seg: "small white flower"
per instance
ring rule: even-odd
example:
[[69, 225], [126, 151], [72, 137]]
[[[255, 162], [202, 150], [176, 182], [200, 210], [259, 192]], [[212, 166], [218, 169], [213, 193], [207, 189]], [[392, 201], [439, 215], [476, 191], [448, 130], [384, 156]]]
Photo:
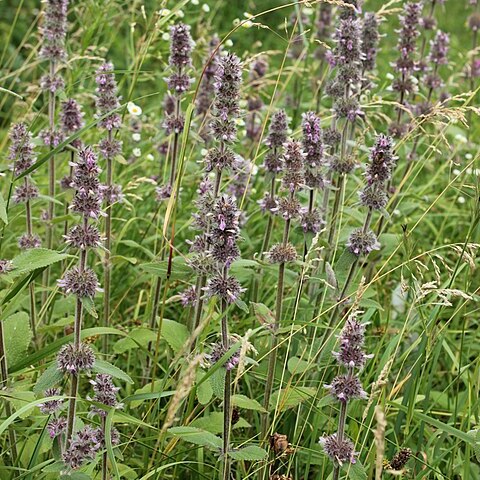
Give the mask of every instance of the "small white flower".
[[202, 10], [206, 13], [210, 12], [210, 8], [208, 4], [204, 3], [201, 8], [202, 8]]
[[165, 8], [158, 10], [158, 15], [161, 16], [168, 16], [171, 12], [171, 10]]
[[457, 134], [455, 137], [455, 139], [461, 143], [467, 143], [467, 139], [464, 135], [460, 134]]
[[465, 199], [463, 196], [459, 196], [457, 200], [458, 203], [460, 204], [464, 204], [466, 200]]
[[402, 215], [401, 214], [400, 210], [396, 209], [393, 211], [393, 215], [398, 216]]
[[191, 0], [191, 4], [194, 5], [199, 5], [199, 0]]
[[203, 148], [201, 151], [201, 155], [204, 156], [206, 156], [208, 152], [208, 149]]
[[473, 169], [469, 167], [469, 168], [466, 169], [467, 176], [468, 175], [472, 175], [473, 171]]
[[387, 79], [390, 80], [394, 80], [394, 78], [395, 78], [393, 74], [389, 73], [387, 73], [386, 76]]
[[184, 14], [185, 15], [183, 11], [181, 10], [179, 10], [175, 12], [175, 16], [178, 18], [184, 18]]
[[128, 112], [132, 115], [136, 116], [140, 116], [142, 114], [142, 110], [139, 106], [132, 102], [128, 102], [127, 107]]
[[474, 173], [477, 177], [478, 176], [480, 175], [480, 169], [474, 169]]
[[465, 153], [465, 157], [467, 160], [471, 160], [473, 157], [473, 155], [471, 153], [467, 153], [466, 155]]
[[411, 82], [415, 85], [419, 84], [418, 83], [418, 81], [417, 77], [413, 76], [411, 77], [410, 78]]
[[253, 26], [253, 22], [249, 20], [246, 21], [242, 23], [242, 27], [247, 28], [251, 28]]
[[244, 17], [247, 19], [251, 19], [255, 16], [247, 12], [244, 12]]
[[455, 169], [451, 172], [456, 176], [457, 176], [461, 174], [461, 171], [459, 169]]
[[166, 32], [162, 34], [162, 40], [167, 41], [171, 40], [170, 39], [170, 34], [167, 32]]
[[233, 45], [233, 41], [231, 39], [227, 39], [225, 42], [225, 46], [229, 48], [231, 48]]
[[257, 165], [253, 165], [252, 170], [252, 175], [254, 176], [258, 174], [259, 169]]
[[303, 10], [303, 12], [305, 15], [310, 16], [314, 13], [314, 9], [309, 7], [305, 7]]
[[153, 161], [154, 159], [154, 155], [150, 153], [151, 154], [147, 154], [146, 158], [148, 159], [146, 160]]
[[132, 140], [136, 142], [139, 142], [141, 140], [141, 136], [140, 133], [133, 133], [132, 136]]
[[139, 158], [141, 156], [141, 152], [140, 148], [135, 148], [132, 150], [132, 154], [136, 157]]

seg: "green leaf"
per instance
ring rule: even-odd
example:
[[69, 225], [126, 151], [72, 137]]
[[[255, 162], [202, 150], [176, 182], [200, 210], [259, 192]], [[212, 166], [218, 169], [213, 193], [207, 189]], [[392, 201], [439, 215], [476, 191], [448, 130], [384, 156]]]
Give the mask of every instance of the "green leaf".
[[212, 449], [222, 449], [222, 439], [219, 437], [211, 433], [201, 429], [193, 427], [173, 427], [169, 429], [168, 428], [168, 432], [188, 442], [203, 446]]
[[228, 456], [235, 460], [254, 461], [258, 461], [263, 459], [267, 456], [267, 452], [263, 449], [257, 446], [253, 445], [249, 445], [242, 448], [236, 449], [228, 452]]
[[120, 379], [128, 383], [132, 384], [134, 383], [130, 376], [122, 370], [106, 361], [96, 359], [93, 369], [96, 372], [101, 373], [108, 374], [115, 378]]
[[316, 392], [315, 388], [307, 387], [289, 387], [289, 388], [280, 390], [280, 392], [274, 392], [271, 398], [270, 405], [270, 410], [274, 410], [276, 408], [281, 411], [298, 406], [301, 403], [305, 401], [314, 397]]
[[8, 218], [7, 214], [6, 203], [4, 198], [1, 192], [0, 193], [0, 218], [4, 223], [6, 226], [8, 223]]
[[211, 385], [214, 395], [218, 398], [223, 399], [224, 394], [225, 382], [225, 376], [226, 372], [224, 368], [220, 368], [211, 376], [210, 381]]
[[[223, 430], [223, 412], [214, 412], [210, 414], [203, 417], [197, 418], [191, 422], [189, 426], [198, 428], [209, 432], [215, 434], [222, 434]], [[245, 428], [249, 428], [250, 425], [245, 419], [241, 418], [232, 427], [232, 429]]]
[[30, 249], [25, 251], [13, 258], [12, 262], [15, 269], [7, 275], [10, 277], [14, 277], [23, 274], [31, 272], [37, 269], [46, 267], [70, 257], [70, 255], [57, 252], [58, 251], [40, 248]]
[[5, 319], [3, 323], [7, 364], [12, 365], [24, 359], [32, 338], [32, 332], [30, 326], [29, 315], [24, 312], [18, 312]]
[[188, 328], [184, 325], [174, 321], [166, 319], [163, 319], [161, 333], [164, 338], [176, 354], [184, 346], [187, 341], [189, 337], [189, 333]]
[[261, 325], [266, 326], [273, 325], [275, 322], [275, 317], [271, 310], [267, 306], [262, 303], [256, 303], [252, 302], [254, 312], [256, 317], [259, 321]]
[[56, 362], [53, 362], [43, 373], [38, 380], [36, 384], [33, 389], [33, 392], [37, 395], [42, 394], [46, 390], [53, 387], [62, 381], [63, 377], [63, 373], [58, 369]]
[[[199, 384], [196, 389], [196, 393], [198, 401], [201, 405], [205, 405], [209, 403], [213, 395], [213, 390], [210, 381], [206, 381]], [[206, 374], [202, 370], [198, 370], [196, 376], [196, 383], [200, 382], [205, 375]]]
[[[9, 400], [13, 405], [15, 410], [19, 410], [23, 406], [35, 400], [35, 394], [31, 391], [26, 391], [15, 389], [8, 392], [9, 396]], [[22, 419], [28, 418], [33, 411], [34, 407], [28, 410], [23, 412], [20, 416], [21, 420]]]
[[315, 367], [312, 363], [297, 357], [291, 357], [288, 361], [287, 365], [288, 369], [291, 374], [301, 374]]
[[365, 468], [358, 459], [354, 464], [350, 463], [351, 464], [344, 464], [342, 469], [347, 472], [347, 477], [351, 480], [367, 480], [367, 474]]
[[117, 480], [120, 480], [120, 476], [117, 465], [115, 457], [113, 450], [111, 434], [112, 431], [113, 419], [115, 413], [115, 409], [113, 407], [108, 413], [105, 422], [105, 441], [107, 453], [110, 463], [110, 467], [114, 474]]
[[123, 338], [117, 341], [113, 347], [114, 352], [118, 354], [124, 353], [130, 350], [142, 347], [146, 347], [150, 342], [154, 342], [156, 339], [156, 333], [149, 329], [143, 327], [139, 327], [129, 332], [127, 338]]
[[[193, 273], [191, 268], [186, 263], [185, 258], [179, 256], [173, 258], [170, 279], [173, 280], [183, 279], [184, 280], [190, 279]], [[164, 279], [167, 277], [168, 269], [168, 260], [162, 260], [162, 261], [145, 264], [141, 264], [139, 267], [146, 272]]]
[[264, 408], [257, 400], [251, 399], [243, 395], [238, 394], [232, 396], [231, 401], [232, 405], [238, 407], [242, 409], [258, 411], [263, 412], [267, 412]]
[[82, 297], [81, 300], [82, 304], [85, 309], [92, 317], [97, 319], [98, 315], [96, 311], [94, 302], [92, 298], [88, 297]]

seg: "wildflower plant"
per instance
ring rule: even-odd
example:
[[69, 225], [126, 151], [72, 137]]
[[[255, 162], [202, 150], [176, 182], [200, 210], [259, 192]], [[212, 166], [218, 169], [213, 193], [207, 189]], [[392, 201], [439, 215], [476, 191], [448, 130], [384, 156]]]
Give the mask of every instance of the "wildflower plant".
[[[41, 28], [42, 43], [39, 53], [40, 58], [48, 61], [48, 72], [40, 80], [41, 89], [48, 95], [48, 130], [41, 135], [46, 145], [52, 149], [62, 141], [63, 133], [56, 125], [56, 106], [58, 94], [64, 89], [64, 81], [59, 71], [59, 67], [67, 58], [66, 44], [68, 0], [46, 0], [43, 21]], [[55, 158], [53, 154], [49, 160], [49, 188], [48, 193], [50, 198], [48, 212], [47, 238], [46, 243], [47, 248], [52, 248], [54, 237], [52, 222], [55, 214], [55, 202], [54, 202], [56, 187]], [[44, 277], [44, 283], [48, 283], [48, 272]]]
[[[9, 159], [12, 163], [12, 168], [14, 176], [18, 176], [24, 173], [36, 162], [35, 149], [31, 134], [25, 123], [20, 123], [12, 126], [10, 133], [10, 137], [11, 145], [9, 151]], [[40, 237], [33, 230], [32, 207], [32, 202], [39, 196], [39, 192], [30, 175], [23, 176], [23, 184], [17, 186], [14, 191], [12, 199], [15, 204], [25, 204], [26, 232], [18, 240], [18, 246], [23, 250], [41, 247], [41, 242]], [[36, 342], [37, 341], [36, 328], [37, 321], [36, 316], [35, 285], [32, 280], [29, 284], [30, 306], [30, 325]]]
[[340, 405], [336, 433], [321, 437], [319, 441], [324, 451], [334, 464], [333, 479], [338, 480], [340, 473], [340, 469], [343, 465], [356, 463], [357, 454], [353, 443], [346, 434], [348, 405], [353, 401], [368, 398], [363, 388], [357, 373], [364, 368], [366, 361], [372, 357], [364, 352], [364, 338], [366, 325], [358, 321], [354, 313], [346, 322], [339, 337], [339, 351], [333, 354], [338, 363], [346, 372], [335, 377], [330, 384], [324, 386], [329, 393]]
[[89, 251], [99, 247], [103, 242], [99, 229], [92, 221], [98, 221], [104, 214], [101, 207], [102, 197], [99, 176], [101, 172], [97, 162], [97, 156], [89, 146], [79, 151], [77, 160], [73, 166], [72, 187], [76, 190], [70, 209], [81, 217], [81, 223], [71, 227], [65, 238], [66, 244], [79, 252], [79, 260], [78, 265], [65, 272], [58, 284], [66, 293], [74, 295], [76, 299], [74, 330], [74, 341], [63, 346], [57, 355], [57, 364], [60, 371], [70, 376], [70, 397], [68, 411], [66, 437], [67, 446], [70, 441], [74, 432], [79, 381], [81, 374], [88, 373], [93, 369], [95, 362], [95, 355], [91, 346], [83, 341], [81, 336], [85, 302], [92, 302], [95, 295], [100, 289], [96, 273], [87, 264]]

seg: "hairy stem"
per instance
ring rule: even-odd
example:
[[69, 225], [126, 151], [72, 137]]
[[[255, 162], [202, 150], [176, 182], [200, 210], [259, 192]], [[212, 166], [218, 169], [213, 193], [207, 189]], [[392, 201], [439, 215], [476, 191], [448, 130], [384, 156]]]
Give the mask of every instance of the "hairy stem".
[[[68, 443], [72, 436], [75, 422], [77, 397], [78, 393], [79, 374], [77, 373], [71, 375], [71, 383], [70, 396], [67, 421], [67, 429], [65, 447], [68, 448]], [[83, 305], [81, 299], [77, 297], [76, 301], [76, 305], [74, 327], [74, 345], [76, 351], [80, 348], [83, 313]], [[83, 272], [86, 266], [87, 255], [85, 249], [80, 252], [79, 270]], [[84, 225], [88, 224], [88, 219], [84, 217]]]
[[[49, 158], [48, 170], [49, 198], [48, 211], [48, 216], [46, 234], [46, 245], [48, 249], [52, 249], [53, 245], [54, 227], [53, 221], [55, 214], [55, 205], [54, 201], [55, 195], [55, 156], [53, 155]], [[55, 93], [49, 92], [48, 103], [48, 112], [50, 135], [50, 149], [54, 149], [53, 142], [53, 137], [55, 125], [55, 114], [56, 102]], [[50, 272], [50, 267], [47, 267], [44, 271], [42, 281], [45, 290], [42, 293], [42, 306], [46, 303], [48, 295], [48, 291]], [[50, 75], [52, 79], [55, 74], [56, 66], [54, 61], [50, 61]]]

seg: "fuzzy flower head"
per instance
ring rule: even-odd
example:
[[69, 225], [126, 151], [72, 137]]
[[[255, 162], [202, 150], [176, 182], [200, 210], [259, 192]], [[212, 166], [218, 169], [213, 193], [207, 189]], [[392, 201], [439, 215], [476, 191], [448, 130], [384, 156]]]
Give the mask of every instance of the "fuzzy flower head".
[[187, 67], [191, 67], [191, 55], [194, 44], [190, 32], [190, 26], [182, 23], [170, 26], [170, 53], [169, 62], [170, 66], [179, 69]]
[[366, 363], [367, 359], [372, 358], [372, 355], [367, 355], [364, 351], [365, 331], [366, 325], [361, 323], [355, 318], [349, 318], [346, 323], [339, 337], [339, 351], [333, 353], [339, 364], [351, 369], [355, 368], [362, 369]]
[[450, 42], [450, 38], [448, 34], [440, 30], [438, 30], [434, 39], [430, 43], [430, 51], [428, 59], [432, 64], [439, 65], [444, 65], [448, 63], [448, 58], [447, 58], [449, 47]]
[[92, 192], [97, 193], [100, 185], [98, 177], [101, 172], [96, 155], [91, 147], [87, 147], [79, 151], [76, 162], [72, 164], [73, 168], [73, 174], [71, 187], [80, 192]]
[[[109, 407], [120, 409], [122, 405], [117, 400], [117, 394], [120, 388], [115, 386], [110, 375], [106, 374], [97, 374], [94, 380], [89, 381], [93, 385], [94, 395], [93, 400]], [[105, 417], [108, 412], [101, 408], [92, 405], [91, 409], [92, 413]]]
[[240, 252], [236, 243], [239, 237], [239, 222], [240, 212], [237, 207], [235, 199], [227, 195], [222, 195], [216, 201], [212, 212], [211, 251], [212, 257], [221, 265], [229, 268], [233, 261], [240, 256]]
[[242, 65], [240, 60], [235, 54], [229, 53], [220, 58], [216, 72], [214, 85], [216, 95], [214, 105], [214, 118], [211, 125], [212, 133], [214, 137], [227, 143], [231, 143], [235, 141], [237, 133], [237, 127], [235, 119], [239, 116], [240, 112], [239, 100], [240, 98], [240, 88], [242, 80]]
[[96, 453], [100, 450], [101, 446], [100, 438], [101, 430], [87, 425], [70, 439], [66, 448], [62, 455], [63, 462], [70, 468], [74, 470], [79, 468], [87, 461], [95, 460]]
[[265, 142], [267, 146], [272, 149], [277, 148], [281, 148], [287, 140], [288, 130], [288, 118], [285, 110], [277, 110], [272, 116], [270, 123], [268, 135]]
[[28, 181], [23, 184], [16, 187], [13, 194], [12, 199], [15, 204], [24, 203], [31, 201], [39, 196], [39, 189], [30, 181]]
[[36, 158], [34, 150], [35, 146], [32, 140], [32, 136], [25, 123], [19, 123], [13, 125], [9, 132], [9, 136], [11, 143], [9, 150], [9, 154], [8, 158], [13, 162], [12, 166], [15, 176], [19, 175], [32, 166], [36, 160]]
[[72, 227], [66, 235], [64, 235], [65, 243], [71, 247], [76, 249], [83, 250], [100, 247], [102, 244], [102, 237], [97, 227], [93, 225], [88, 224], [84, 225], [76, 225]]
[[197, 298], [197, 294], [195, 286], [190, 286], [184, 290], [180, 293], [180, 297], [181, 303], [183, 307], [193, 306], [196, 304]]
[[52, 439], [57, 437], [62, 434], [66, 432], [67, 428], [67, 419], [63, 416], [59, 416], [61, 417], [54, 418], [49, 421], [46, 428], [49, 435]]
[[304, 233], [311, 233], [315, 234], [321, 231], [322, 227], [326, 224], [322, 217], [320, 210], [316, 208], [310, 211], [308, 210], [303, 211], [300, 218], [300, 224], [302, 228]]
[[63, 289], [67, 293], [75, 295], [80, 298], [93, 298], [97, 291], [101, 291], [98, 283], [98, 279], [94, 271], [88, 268], [82, 270], [78, 267], [74, 267], [71, 269], [66, 271], [62, 279], [58, 281], [58, 286]]
[[352, 441], [347, 438], [339, 439], [336, 433], [332, 435], [320, 438], [319, 442], [325, 452], [336, 465], [342, 465], [348, 463], [356, 464], [356, 453]]
[[289, 243], [284, 244], [280, 243], [272, 246], [269, 252], [267, 252], [266, 258], [270, 263], [274, 264], [279, 263], [277, 264], [289, 263], [294, 262], [297, 258], [297, 253], [296, 249], [293, 244]]
[[357, 256], [368, 255], [371, 251], [380, 249], [380, 245], [374, 232], [371, 230], [364, 231], [362, 227], [357, 229], [353, 230], [349, 237], [348, 241], [346, 245], [350, 252]]
[[114, 72], [114, 65], [109, 62], [105, 62], [97, 69], [95, 80], [97, 85], [96, 92], [96, 103], [97, 111], [96, 118], [106, 117], [100, 120], [98, 124], [101, 127], [109, 131], [120, 128], [121, 123], [121, 118], [119, 114], [111, 111], [118, 109], [120, 106], [120, 97], [118, 95], [118, 89]]
[[388, 136], [381, 134], [376, 137], [374, 146], [370, 149], [370, 161], [366, 173], [366, 178], [369, 185], [376, 183], [384, 183], [390, 179], [396, 163], [396, 159], [393, 148], [395, 146], [392, 138]]
[[367, 394], [363, 389], [361, 382], [356, 375], [346, 374], [344, 375], [340, 375], [334, 378], [331, 384], [324, 386], [328, 389], [330, 394], [336, 399], [341, 402], [347, 402], [354, 399], [363, 399], [367, 398]]
[[284, 188], [292, 192], [301, 188], [304, 183], [304, 167], [305, 155], [302, 148], [302, 144], [295, 140], [290, 140], [284, 146], [284, 171], [282, 180], [282, 184]]
[[[235, 342], [231, 338], [229, 344], [230, 344], [229, 348], [225, 348], [220, 342], [212, 344], [210, 353], [208, 354], [206, 358], [210, 365], [214, 365], [226, 354], [229, 349]], [[223, 366], [226, 370], [231, 370], [237, 366], [239, 362], [240, 358], [240, 348], [230, 357], [226, 360]]]
[[73, 99], [68, 99], [61, 103], [60, 122], [62, 130], [66, 135], [70, 135], [81, 129], [84, 125], [83, 114], [78, 103]]
[[320, 122], [320, 119], [314, 112], [310, 111], [302, 114], [302, 127], [303, 135], [302, 140], [303, 150], [305, 154], [305, 165], [309, 168], [315, 168], [321, 166], [323, 162], [323, 133]]
[[205, 289], [207, 297], [217, 296], [222, 300], [229, 304], [234, 303], [239, 299], [244, 290], [238, 280], [232, 276], [225, 276], [217, 274], [210, 279], [209, 280]]
[[[52, 414], [56, 412], [61, 408], [63, 404], [63, 400], [51, 400], [39, 405], [40, 411], [44, 414]], [[48, 388], [44, 393], [45, 397], [52, 397], [61, 395], [60, 389], [56, 388]]]
[[43, 23], [41, 29], [42, 37], [42, 46], [40, 50], [40, 57], [55, 62], [64, 60], [67, 56], [65, 48], [65, 40], [67, 29], [67, 18], [68, 0], [46, 0], [46, 5], [44, 13]]
[[378, 23], [378, 19], [375, 13], [367, 12], [363, 18], [362, 29], [362, 66], [365, 71], [371, 71], [375, 68], [378, 49], [379, 38]]
[[361, 29], [359, 21], [354, 18], [348, 18], [341, 21], [335, 33], [336, 46], [334, 50], [335, 62], [338, 65], [345, 65], [354, 64], [358, 65], [362, 58], [361, 45]]
[[0, 259], [0, 275], [2, 275], [6, 274], [14, 269], [13, 263], [9, 260], [4, 259]]
[[416, 40], [420, 33], [419, 28], [420, 17], [422, 9], [422, 3], [408, 2], [404, 5], [403, 14], [399, 16], [401, 28], [398, 32], [399, 36], [397, 46], [400, 56], [395, 65], [397, 71], [407, 77], [415, 69], [415, 62], [414, 55], [416, 48]]
[[36, 234], [31, 234], [25, 233], [25, 234], [19, 237], [18, 240], [18, 245], [21, 250], [26, 250], [35, 248], [39, 248], [41, 245], [41, 241], [40, 237]]
[[60, 350], [57, 356], [57, 366], [59, 370], [67, 374], [76, 375], [84, 371], [89, 371], [93, 368], [95, 361], [95, 355], [91, 347], [87, 343], [81, 342], [78, 348], [72, 343], [64, 345]]

